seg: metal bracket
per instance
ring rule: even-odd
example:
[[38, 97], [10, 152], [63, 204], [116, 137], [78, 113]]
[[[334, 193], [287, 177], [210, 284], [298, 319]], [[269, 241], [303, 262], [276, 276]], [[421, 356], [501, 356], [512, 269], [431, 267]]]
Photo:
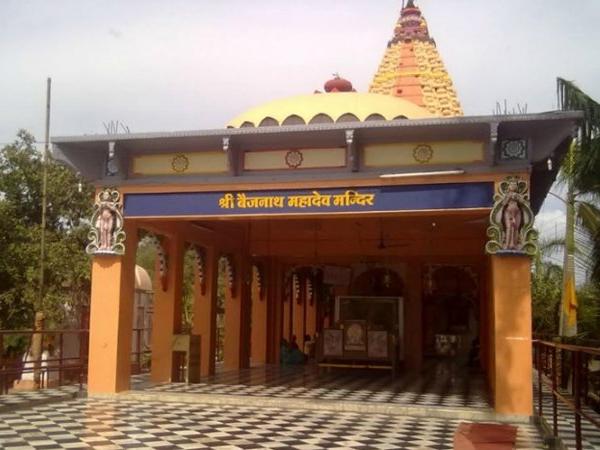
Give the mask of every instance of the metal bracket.
[[345, 130], [345, 140], [347, 148], [347, 152], [350, 166], [352, 172], [358, 172], [360, 169], [360, 157], [355, 137], [355, 130]]

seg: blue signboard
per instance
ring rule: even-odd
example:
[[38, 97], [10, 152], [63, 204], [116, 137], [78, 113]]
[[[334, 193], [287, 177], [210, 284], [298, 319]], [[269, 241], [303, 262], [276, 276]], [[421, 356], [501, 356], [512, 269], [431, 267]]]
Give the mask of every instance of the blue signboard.
[[292, 214], [318, 214], [356, 212], [385, 212], [415, 210], [429, 210], [479, 208], [491, 208], [493, 200], [493, 183], [484, 182], [480, 183], [464, 183], [340, 188], [249, 191], [196, 192], [125, 194], [124, 213], [125, 217], [219, 216], [227, 215], [241, 216]]

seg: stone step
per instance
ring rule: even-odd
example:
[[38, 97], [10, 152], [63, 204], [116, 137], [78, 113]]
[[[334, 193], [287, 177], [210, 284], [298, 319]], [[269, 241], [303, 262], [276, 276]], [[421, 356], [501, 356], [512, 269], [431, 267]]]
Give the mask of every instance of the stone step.
[[529, 423], [529, 417], [517, 416], [511, 416], [496, 414], [492, 408], [478, 408], [410, 405], [387, 403], [379, 403], [317, 399], [286, 398], [278, 397], [229, 395], [217, 394], [204, 394], [162, 392], [148, 391], [127, 391], [117, 394], [91, 394], [90, 398], [104, 398], [156, 402], [193, 403], [221, 406], [240, 406], [264, 408], [296, 409], [321, 411], [350, 412], [364, 414], [374, 414], [395, 415], [449, 419], [458, 419], [470, 421], [486, 421], [520, 423]]

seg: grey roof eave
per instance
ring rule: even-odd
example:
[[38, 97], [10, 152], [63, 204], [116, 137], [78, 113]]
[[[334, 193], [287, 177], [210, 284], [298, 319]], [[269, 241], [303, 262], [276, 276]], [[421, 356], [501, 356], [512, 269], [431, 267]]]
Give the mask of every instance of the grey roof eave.
[[552, 111], [543, 113], [490, 116], [468, 116], [445, 118], [415, 119], [402, 119], [389, 121], [353, 122], [264, 127], [231, 128], [166, 132], [151, 132], [120, 134], [100, 134], [52, 137], [51, 142], [56, 145], [101, 142], [115, 142], [153, 140], [157, 139], [166, 140], [182, 138], [223, 137], [288, 134], [299, 134], [323, 131], [341, 131], [349, 129], [360, 130], [371, 130], [395, 128], [411, 128], [445, 126], [496, 124], [515, 122], [524, 122], [558, 120], [579, 120], [583, 118], [583, 112], [577, 111]]

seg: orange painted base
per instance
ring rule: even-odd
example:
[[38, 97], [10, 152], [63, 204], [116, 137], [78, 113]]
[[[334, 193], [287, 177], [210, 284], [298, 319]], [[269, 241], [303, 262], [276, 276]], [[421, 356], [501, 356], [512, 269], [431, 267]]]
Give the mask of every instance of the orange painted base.
[[98, 256], [94, 258], [92, 269], [92, 278], [89, 347], [88, 380], [88, 393], [113, 393], [129, 389], [131, 362], [131, 346], [133, 311], [135, 251], [129, 248], [129, 252], [124, 256]]
[[526, 256], [504, 256], [496, 255], [491, 257], [493, 312], [493, 366], [494, 400], [496, 413], [531, 416], [533, 412], [532, 369], [531, 306], [531, 259]]

